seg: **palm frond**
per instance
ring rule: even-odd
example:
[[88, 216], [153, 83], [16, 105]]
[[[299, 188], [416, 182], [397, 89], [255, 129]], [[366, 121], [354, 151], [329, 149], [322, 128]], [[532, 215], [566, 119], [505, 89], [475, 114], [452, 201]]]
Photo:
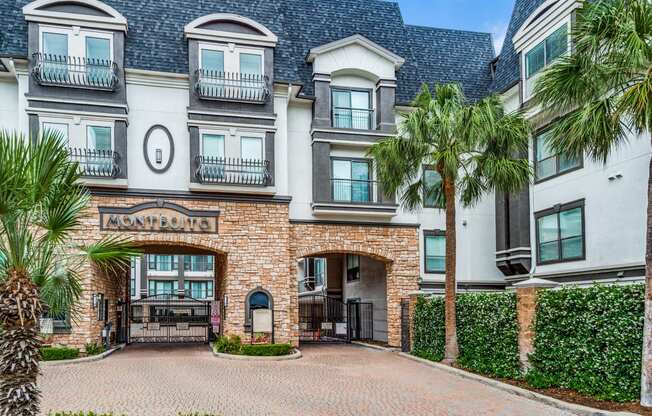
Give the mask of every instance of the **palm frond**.
[[108, 236], [95, 243], [82, 247], [81, 249], [85, 256], [93, 263], [106, 272], [115, 273], [119, 273], [129, 266], [132, 257], [137, 257], [141, 255], [142, 251], [138, 250], [129, 238], [120, 236]]

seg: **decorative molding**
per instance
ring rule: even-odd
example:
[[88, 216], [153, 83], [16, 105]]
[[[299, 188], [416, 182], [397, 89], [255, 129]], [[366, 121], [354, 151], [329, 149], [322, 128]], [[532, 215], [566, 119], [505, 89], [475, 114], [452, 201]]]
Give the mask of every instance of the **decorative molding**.
[[250, 131], [254, 130], [276, 132], [277, 128], [276, 126], [268, 125], [253, 124], [239, 123], [234, 123], [213, 121], [195, 120], [189, 120], [187, 123], [188, 127], [224, 127], [231, 128], [229, 127], [239, 128]]
[[365, 48], [377, 54], [393, 63], [396, 70], [397, 70], [405, 63], [405, 59], [359, 34], [357, 34], [325, 44], [311, 49], [306, 59], [307, 62], [312, 63], [318, 55], [325, 53], [351, 45], [356, 44]]
[[98, 188], [91, 187], [89, 190], [92, 196], [105, 197], [160, 198], [186, 200], [203, 200], [254, 203], [270, 203], [289, 204], [292, 198], [289, 196], [242, 195], [231, 193], [186, 192], [182, 191], [161, 191], [146, 189], [139, 189], [131, 188], [126, 190]]
[[[186, 38], [193, 39], [208, 40], [226, 42], [234, 42], [273, 47], [278, 43], [278, 37], [265, 26], [249, 18], [235, 14], [227, 13], [216, 13], [197, 18], [189, 23], [184, 27], [184, 31]], [[242, 25], [249, 26], [263, 35], [257, 35], [215, 30], [204, 29], [198, 28], [207, 23], [217, 21], [234, 22]]]
[[576, 0], [546, 0], [530, 15], [520, 27], [512, 39], [516, 52], [519, 52], [527, 48], [533, 41], [538, 39], [547, 31], [552, 27], [564, 19], [574, 10], [582, 6], [582, 1]]
[[27, 114], [41, 115], [44, 114], [50, 115], [54, 114], [83, 116], [101, 120], [114, 121], [119, 120], [124, 121], [128, 123], [128, 115], [124, 114], [114, 114], [93, 112], [81, 111], [77, 111], [57, 109], [35, 108], [31, 107], [27, 107], [25, 110]]
[[377, 227], [407, 228], [419, 228], [421, 224], [407, 223], [392, 223], [382, 222], [360, 221], [349, 221], [327, 220], [316, 220], [294, 219], [289, 219], [290, 224], [298, 224], [321, 225], [335, 225], [354, 226]]
[[[147, 132], [143, 144], [143, 154], [147, 165], [154, 173], [161, 174], [166, 172], [171, 166], [173, 162], [175, 153], [174, 141], [170, 132], [164, 125], [157, 124], [150, 127]], [[149, 158], [148, 146], [150, 137], [155, 130], [162, 130], [166, 134], [169, 144], [170, 152], [167, 163], [161, 168], [156, 168], [151, 162]]]
[[66, 99], [47, 97], [42, 97], [30, 95], [26, 95], [27, 101], [34, 101], [49, 102], [70, 104], [87, 105], [93, 106], [104, 107], [118, 108], [125, 109], [128, 113], [128, 105], [126, 104], [114, 103], [98, 101], [89, 101], [70, 99], [66, 98]]
[[187, 114], [194, 114], [207, 115], [220, 116], [231, 117], [246, 118], [268, 120], [277, 120], [275, 115], [270, 116], [254, 114], [255, 113], [236, 113], [213, 111], [207, 110], [189, 109]]
[[163, 87], [183, 89], [189, 89], [190, 85], [189, 74], [184, 74], [172, 73], [129, 68], [125, 68], [125, 83], [127, 84], [158, 87]]
[[[110, 6], [98, 0], [36, 0], [24, 6], [22, 10], [26, 20], [44, 23], [48, 23], [63, 24], [68, 26], [75, 25], [81, 25], [96, 28], [115, 30], [127, 32], [128, 28], [126, 18], [116, 10]], [[67, 4], [73, 3], [99, 10], [110, 16], [99, 16], [84, 14], [40, 10], [45, 7], [62, 3]]]

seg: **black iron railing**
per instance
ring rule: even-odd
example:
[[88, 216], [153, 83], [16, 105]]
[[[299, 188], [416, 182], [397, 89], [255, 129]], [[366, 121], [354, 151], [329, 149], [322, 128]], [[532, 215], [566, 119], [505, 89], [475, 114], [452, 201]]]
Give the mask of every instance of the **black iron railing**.
[[117, 178], [120, 173], [119, 161], [121, 156], [116, 152], [111, 150], [100, 150], [84, 148], [69, 148], [69, 155], [71, 160], [78, 162], [80, 168], [82, 172], [83, 176], [109, 178]]
[[110, 60], [106, 60], [71, 56], [47, 54], [41, 53], [35, 53], [33, 56], [33, 64], [32, 75], [37, 82], [41, 85], [52, 86], [68, 86], [80, 88], [98, 89], [114, 91], [118, 83], [118, 68], [117, 64]]
[[270, 166], [270, 162], [266, 160], [256, 160], [233, 158], [226, 158], [202, 156], [196, 156], [196, 162], [197, 166], [196, 175], [197, 180], [203, 184], [231, 184], [261, 186], [267, 186], [271, 181]]
[[378, 185], [377, 181], [367, 180], [343, 179], [331, 178], [331, 196], [333, 202], [354, 203], [371, 204], [380, 202], [377, 197], [378, 195]]
[[345, 107], [333, 107], [332, 112], [332, 117], [333, 127], [338, 128], [370, 130], [374, 125], [374, 111], [371, 109], [357, 109]]
[[269, 83], [269, 78], [264, 75], [215, 71], [203, 69], [198, 69], [195, 74], [195, 89], [197, 93], [201, 98], [231, 101], [238, 101], [258, 103], [265, 103], [270, 94]]

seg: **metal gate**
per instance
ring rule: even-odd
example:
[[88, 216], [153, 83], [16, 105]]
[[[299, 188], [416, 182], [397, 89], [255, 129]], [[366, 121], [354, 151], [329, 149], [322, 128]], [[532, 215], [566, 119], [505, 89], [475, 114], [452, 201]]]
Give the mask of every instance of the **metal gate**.
[[299, 337], [301, 342], [349, 342], [353, 340], [364, 340], [373, 339], [373, 304], [356, 302], [350, 303], [345, 303], [338, 299], [322, 295], [299, 296], [299, 326], [300, 332]]
[[128, 332], [129, 343], [205, 343], [209, 341], [210, 333], [210, 320], [211, 310], [209, 301], [203, 301], [192, 298], [169, 294], [151, 296], [131, 302]]

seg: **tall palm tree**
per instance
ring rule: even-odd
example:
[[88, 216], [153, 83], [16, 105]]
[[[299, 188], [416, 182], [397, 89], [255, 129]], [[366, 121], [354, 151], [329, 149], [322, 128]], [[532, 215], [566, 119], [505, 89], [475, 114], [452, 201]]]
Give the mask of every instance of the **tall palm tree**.
[[[424, 84], [413, 102], [414, 111], [404, 114], [396, 135], [381, 141], [370, 148], [369, 153], [376, 161], [379, 180], [388, 194], [400, 192], [402, 205], [411, 211], [422, 207], [424, 198], [434, 198], [445, 204], [446, 225], [445, 296], [445, 320], [446, 330], [445, 361], [452, 363], [457, 359], [458, 351], [456, 332], [455, 299], [456, 295], [456, 204], [458, 197], [464, 206], [472, 205], [490, 191], [517, 192], [530, 181], [531, 171], [527, 157], [527, 147], [530, 130], [528, 123], [520, 113], [505, 114], [500, 100], [494, 95], [476, 103], [469, 103], [457, 84], [435, 86], [434, 93]], [[434, 167], [441, 179], [437, 184], [428, 187], [422, 174], [424, 165]]]
[[61, 144], [61, 137], [47, 132], [41, 137], [38, 145], [31, 145], [25, 137], [0, 131], [0, 328], [0, 415], [27, 416], [37, 415], [39, 410], [39, 392], [36, 384], [40, 354], [39, 320], [44, 312], [54, 316], [71, 313], [74, 320], [82, 290], [80, 271], [84, 264], [89, 260], [107, 272], [115, 272], [128, 265], [130, 256], [138, 254], [126, 240], [108, 237], [96, 243], [83, 247], [71, 242], [72, 233], [81, 226], [80, 220], [90, 201], [90, 194], [79, 181], [80, 171], [77, 163], [71, 162], [65, 149]]
[[[599, 0], [585, 3], [578, 11], [571, 36], [573, 47], [571, 54], [563, 57], [544, 71], [534, 90], [535, 98], [545, 112], [552, 116], [561, 116], [548, 141], [552, 151], [574, 157], [586, 156], [594, 160], [605, 163], [610, 154], [627, 140], [628, 132], [640, 133], [652, 131], [652, 7], [648, 0]], [[652, 406], [652, 206], [647, 203], [646, 292], [643, 352], [641, 405]], [[652, 175], [648, 180], [648, 201], [652, 201]], [[649, 168], [652, 174], [652, 161]]]

